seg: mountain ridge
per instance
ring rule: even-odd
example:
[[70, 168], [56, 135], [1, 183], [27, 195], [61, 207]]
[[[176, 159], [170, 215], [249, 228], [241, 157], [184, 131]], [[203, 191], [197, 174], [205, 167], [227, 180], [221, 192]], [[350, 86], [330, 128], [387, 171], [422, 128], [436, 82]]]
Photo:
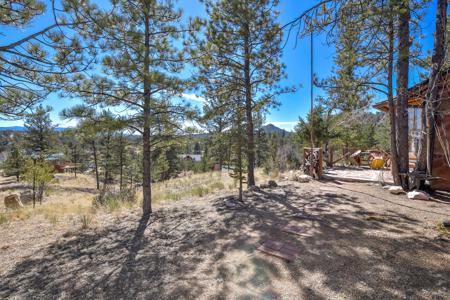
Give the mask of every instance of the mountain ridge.
[[[22, 132], [26, 131], [26, 128], [23, 126], [6, 126], [4, 127], [0, 127], [0, 131], [9, 131]], [[54, 129], [58, 132], [61, 132], [66, 130], [69, 128], [63, 127], [57, 127]]]

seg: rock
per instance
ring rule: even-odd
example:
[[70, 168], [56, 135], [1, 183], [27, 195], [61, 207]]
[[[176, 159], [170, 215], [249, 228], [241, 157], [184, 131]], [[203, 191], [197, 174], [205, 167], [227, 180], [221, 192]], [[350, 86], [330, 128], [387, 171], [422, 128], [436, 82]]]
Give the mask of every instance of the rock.
[[383, 189], [388, 190], [391, 186], [390, 185], [386, 185], [382, 187]]
[[291, 177], [285, 174], [283, 174], [279, 176], [279, 179], [283, 181], [286, 181], [290, 179]]
[[429, 194], [426, 193], [422, 191], [418, 191], [416, 190], [414, 191], [408, 192], [407, 195], [408, 199], [415, 200], [429, 200], [430, 197]]
[[263, 189], [269, 188], [269, 185], [267, 184], [260, 184], [260, 188]]
[[16, 194], [12, 194], [12, 195], [5, 196], [4, 200], [4, 204], [6, 208], [13, 209], [18, 209], [23, 207], [23, 205], [19, 198], [20, 197]]
[[235, 209], [237, 205], [236, 204], [236, 203], [230, 201], [226, 201], [225, 204], [226, 207], [230, 209]]
[[388, 189], [388, 191], [392, 194], [396, 195], [403, 194], [405, 193], [402, 187], [400, 186], [390, 186]]
[[312, 177], [308, 175], [304, 174], [302, 174], [297, 176], [296, 181], [303, 183], [304, 183], [308, 182], [312, 180]]
[[25, 191], [21, 193], [20, 194], [20, 201], [23, 203], [27, 203], [32, 201], [33, 197], [33, 195], [31, 191]]
[[278, 187], [278, 184], [275, 182], [277, 181], [271, 180], [268, 181], [268, 186], [271, 188]]
[[[248, 191], [252, 192], [256, 192], [260, 191], [260, 188], [257, 186], [252, 186], [248, 188]], [[262, 185], [261, 186], [262, 188]]]
[[288, 177], [289, 175], [289, 179], [293, 181], [296, 181], [298, 176], [302, 174], [300, 171], [290, 171]]
[[450, 228], [450, 220], [444, 220], [442, 223], [444, 227], [449, 228]]

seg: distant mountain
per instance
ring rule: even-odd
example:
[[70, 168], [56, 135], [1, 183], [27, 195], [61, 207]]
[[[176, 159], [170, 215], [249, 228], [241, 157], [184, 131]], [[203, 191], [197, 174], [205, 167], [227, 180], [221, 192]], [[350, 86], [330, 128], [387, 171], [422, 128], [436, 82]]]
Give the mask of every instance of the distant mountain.
[[[22, 132], [26, 131], [26, 128], [22, 126], [10, 126], [6, 127], [0, 127], [0, 131], [11, 131]], [[61, 127], [57, 127], [54, 129], [58, 132], [61, 132], [66, 130], [68, 128]]]
[[[261, 127], [261, 129], [267, 134], [271, 134], [288, 135], [291, 133], [287, 131], [276, 126], [272, 124], [268, 124]], [[191, 134], [191, 137], [195, 139], [204, 139], [209, 137], [211, 135], [208, 133], [198, 133], [194, 134]]]
[[191, 137], [193, 138], [204, 139], [209, 137], [211, 135], [208, 133], [195, 133], [197, 134], [192, 134]]
[[273, 134], [288, 135], [289, 133], [289, 132], [276, 126], [272, 124], [268, 124], [263, 126], [262, 127], [262, 131], [263, 129], [266, 134]]

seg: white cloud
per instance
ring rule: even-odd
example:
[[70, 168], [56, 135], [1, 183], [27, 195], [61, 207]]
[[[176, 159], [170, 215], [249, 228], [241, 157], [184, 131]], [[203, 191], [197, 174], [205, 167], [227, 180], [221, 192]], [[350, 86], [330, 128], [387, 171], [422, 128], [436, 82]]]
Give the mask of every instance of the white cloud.
[[183, 93], [182, 96], [184, 98], [188, 100], [194, 101], [197, 102], [204, 103], [206, 102], [205, 98], [198, 96], [194, 94], [187, 94]]

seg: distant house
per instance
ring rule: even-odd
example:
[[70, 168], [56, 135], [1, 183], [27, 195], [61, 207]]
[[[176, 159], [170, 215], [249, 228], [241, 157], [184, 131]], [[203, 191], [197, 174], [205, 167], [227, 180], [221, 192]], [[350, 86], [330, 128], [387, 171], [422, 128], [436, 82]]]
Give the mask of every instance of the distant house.
[[200, 162], [202, 159], [202, 155], [200, 154], [182, 154], [177, 156], [180, 157], [178, 158], [185, 160], [189, 160], [195, 162]]
[[[440, 101], [440, 105], [436, 113], [435, 124], [436, 138], [434, 144], [432, 172], [432, 177], [441, 179], [431, 180], [431, 185], [432, 189], [450, 191], [450, 69], [446, 69], [441, 74], [439, 84], [438, 82]], [[408, 106], [410, 146], [410, 153], [417, 156], [418, 148], [424, 127], [421, 121], [425, 116], [424, 102], [428, 86], [428, 79], [415, 85], [408, 90], [409, 93]], [[374, 105], [374, 108], [388, 113], [389, 109], [388, 101], [383, 101]]]
[[55, 153], [47, 156], [45, 160], [52, 165], [53, 165], [54, 168], [56, 173], [62, 173], [66, 172], [66, 167], [69, 165], [71, 165], [71, 163], [65, 160], [65, 156], [64, 153]]

